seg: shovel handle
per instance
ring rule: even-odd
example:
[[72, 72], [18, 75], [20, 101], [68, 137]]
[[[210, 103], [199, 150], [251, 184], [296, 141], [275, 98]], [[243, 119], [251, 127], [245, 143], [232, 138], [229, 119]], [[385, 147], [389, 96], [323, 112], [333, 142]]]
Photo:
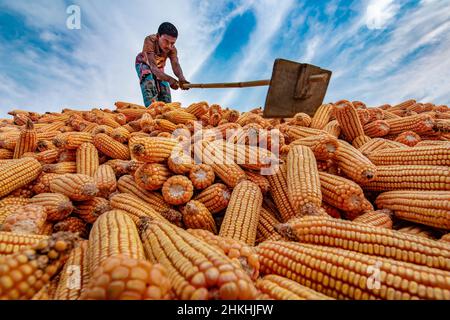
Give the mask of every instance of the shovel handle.
[[265, 86], [270, 84], [270, 80], [257, 80], [255, 81], [242, 82], [226, 83], [214, 83], [192, 84], [183, 84], [182, 87], [187, 89], [194, 88], [239, 88], [248, 87], [261, 86]]

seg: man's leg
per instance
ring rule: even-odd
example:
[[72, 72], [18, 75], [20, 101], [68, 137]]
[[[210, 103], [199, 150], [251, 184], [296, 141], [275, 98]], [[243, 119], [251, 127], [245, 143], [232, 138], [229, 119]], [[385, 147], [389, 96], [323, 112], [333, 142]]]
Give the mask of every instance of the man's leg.
[[170, 86], [168, 82], [164, 81], [160, 81], [159, 83], [160, 91], [158, 97], [158, 101], [161, 101], [166, 103], [170, 103], [172, 102], [171, 95]]
[[155, 80], [154, 79], [152, 74], [148, 74], [144, 79], [141, 84], [141, 89], [145, 106], [147, 107], [151, 105], [153, 101], [158, 99], [158, 92]]

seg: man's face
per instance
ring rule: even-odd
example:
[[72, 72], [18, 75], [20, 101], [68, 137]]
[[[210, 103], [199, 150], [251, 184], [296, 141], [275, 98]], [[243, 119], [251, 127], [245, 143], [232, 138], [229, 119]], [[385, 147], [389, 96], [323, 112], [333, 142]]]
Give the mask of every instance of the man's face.
[[160, 36], [159, 37], [159, 45], [163, 52], [166, 53], [170, 52], [174, 47], [177, 38], [165, 34]]

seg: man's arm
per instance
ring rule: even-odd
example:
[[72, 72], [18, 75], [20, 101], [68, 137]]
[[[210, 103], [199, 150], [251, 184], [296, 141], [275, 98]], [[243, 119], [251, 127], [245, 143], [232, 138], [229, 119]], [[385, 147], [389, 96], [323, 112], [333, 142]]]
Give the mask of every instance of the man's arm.
[[188, 90], [190, 89], [186, 89], [181, 85], [185, 84], [189, 84], [189, 83], [185, 78], [182, 71], [177, 55], [176, 50], [169, 56], [171, 63], [172, 69], [174, 73], [178, 78], [179, 80], [180, 88], [184, 90]]
[[170, 58], [172, 69], [174, 73], [178, 78], [180, 81], [181, 82], [186, 81], [185, 77], [184, 76], [177, 56], [170, 56]]

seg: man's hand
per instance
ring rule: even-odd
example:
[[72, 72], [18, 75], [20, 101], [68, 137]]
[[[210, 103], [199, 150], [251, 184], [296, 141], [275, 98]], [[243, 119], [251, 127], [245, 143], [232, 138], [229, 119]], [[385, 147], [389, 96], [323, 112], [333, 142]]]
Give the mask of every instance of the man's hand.
[[191, 83], [186, 80], [187, 79], [181, 78], [183, 79], [179, 79], [179, 84], [181, 89], [184, 90], [188, 90], [191, 88], [185, 88], [184, 89], [183, 84], [189, 84]]
[[179, 88], [179, 84], [177, 80], [173, 78], [172, 77], [169, 81], [170, 87], [174, 90], [178, 90]]

